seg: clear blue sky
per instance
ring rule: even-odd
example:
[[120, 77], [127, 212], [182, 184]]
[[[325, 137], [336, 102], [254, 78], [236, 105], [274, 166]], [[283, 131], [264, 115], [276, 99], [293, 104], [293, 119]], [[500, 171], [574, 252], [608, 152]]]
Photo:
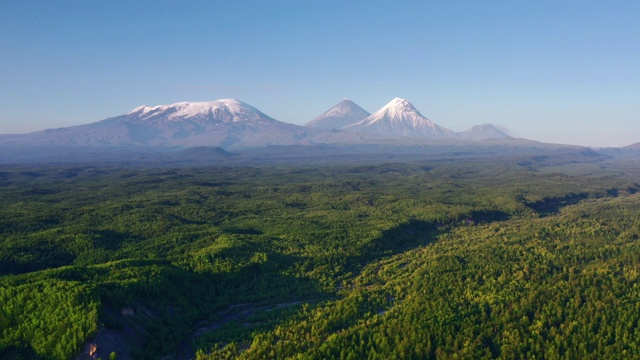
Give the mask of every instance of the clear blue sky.
[[0, 133], [15, 133], [87, 123], [122, 114], [142, 104], [152, 105], [231, 98], [241, 99], [280, 121], [303, 124], [347, 97], [372, 113], [396, 96], [408, 99], [428, 118], [457, 132], [479, 123], [494, 123], [507, 129], [513, 135], [541, 141], [596, 146], [623, 146], [640, 141], [640, 1], [454, 1], [278, 1], [101, 1], [97, 0], [51, 1], [0, 0]]

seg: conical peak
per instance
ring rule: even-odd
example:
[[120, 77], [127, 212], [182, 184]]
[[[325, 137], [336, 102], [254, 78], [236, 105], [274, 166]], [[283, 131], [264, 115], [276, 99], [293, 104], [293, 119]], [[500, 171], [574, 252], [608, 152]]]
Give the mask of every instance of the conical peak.
[[319, 117], [333, 116], [337, 116], [352, 115], [358, 117], [364, 118], [370, 114], [367, 112], [351, 100], [345, 99], [328, 110], [323, 114]]
[[391, 119], [396, 120], [402, 119], [408, 116], [413, 117], [417, 117], [426, 119], [410, 102], [405, 99], [400, 98], [396, 97], [388, 103], [371, 117], [378, 118], [383, 118], [387, 117]]
[[363, 120], [355, 124], [345, 127], [344, 130], [357, 131], [369, 134], [386, 137], [438, 138], [444, 138], [455, 135], [452, 131], [437, 125], [425, 117], [408, 101], [404, 99], [396, 97], [375, 113]]
[[470, 140], [502, 139], [511, 137], [510, 135], [504, 131], [497, 128], [495, 125], [486, 123], [484, 124], [476, 125], [465, 131], [457, 134], [463, 139]]
[[402, 98], [396, 97], [383, 107], [383, 109], [395, 109], [399, 110], [403, 109], [412, 110], [416, 111], [415, 107], [407, 100]]
[[354, 102], [348, 99], [343, 99], [342, 101], [337, 104], [334, 108], [342, 107], [346, 107], [350, 108], [356, 106], [357, 106]]
[[348, 99], [343, 99], [342, 101], [328, 110], [324, 113], [304, 125], [307, 126], [326, 129], [338, 129], [359, 121], [370, 115], [370, 113], [363, 109], [354, 102]]

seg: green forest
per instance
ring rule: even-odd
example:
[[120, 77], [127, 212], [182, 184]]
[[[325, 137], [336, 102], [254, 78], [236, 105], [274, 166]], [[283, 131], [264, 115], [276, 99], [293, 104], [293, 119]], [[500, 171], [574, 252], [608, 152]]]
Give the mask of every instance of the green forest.
[[552, 164], [533, 158], [480, 158], [348, 164], [163, 167], [126, 166], [115, 164], [6, 165], [0, 168], [0, 358], [5, 359], [364, 359], [640, 359], [640, 168], [636, 161], [606, 160]]

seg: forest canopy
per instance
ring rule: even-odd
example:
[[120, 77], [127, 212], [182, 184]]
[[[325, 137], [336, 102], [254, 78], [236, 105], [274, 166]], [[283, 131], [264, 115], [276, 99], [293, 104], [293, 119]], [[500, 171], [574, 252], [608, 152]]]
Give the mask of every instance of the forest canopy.
[[4, 359], [73, 359], [93, 347], [101, 358], [135, 359], [302, 358], [318, 359], [581, 358], [632, 358], [639, 353], [640, 200], [637, 167], [632, 163], [606, 162], [545, 166], [529, 161], [468, 160], [329, 165], [144, 168], [101, 165], [7, 166], [0, 168], [0, 357]]

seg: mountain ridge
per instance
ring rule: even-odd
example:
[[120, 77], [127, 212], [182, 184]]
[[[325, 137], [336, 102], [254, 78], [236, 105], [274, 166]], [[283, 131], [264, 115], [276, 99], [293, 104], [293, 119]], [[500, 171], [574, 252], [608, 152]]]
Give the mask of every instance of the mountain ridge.
[[253, 143], [260, 145], [286, 145], [295, 144], [309, 131], [299, 126], [286, 123], [273, 119], [250, 105], [235, 99], [223, 99], [209, 102], [182, 102], [169, 105], [147, 106], [139, 106], [124, 114], [92, 123], [63, 128], [44, 130], [32, 133], [0, 136], [0, 141], [4, 140], [13, 143], [52, 145], [91, 146], [180, 146], [184, 147], [203, 146], [220, 146], [224, 147], [249, 146]]
[[[403, 144], [441, 139], [478, 140], [509, 137], [491, 125], [480, 125], [462, 133], [456, 133], [429, 120], [405, 99], [395, 98], [375, 113], [339, 129], [314, 128], [313, 119], [310, 126], [302, 126], [279, 121], [265, 114], [256, 108], [237, 99], [223, 99], [201, 102], [180, 102], [168, 105], [139, 106], [121, 115], [91, 123], [62, 128], [42, 130], [26, 134], [0, 135], [0, 144], [22, 146], [124, 147], [173, 148], [185, 148], [201, 146], [217, 146], [227, 149], [292, 145], [396, 143]], [[336, 127], [335, 121], [349, 122], [369, 113], [350, 100], [344, 100], [314, 120]]]

